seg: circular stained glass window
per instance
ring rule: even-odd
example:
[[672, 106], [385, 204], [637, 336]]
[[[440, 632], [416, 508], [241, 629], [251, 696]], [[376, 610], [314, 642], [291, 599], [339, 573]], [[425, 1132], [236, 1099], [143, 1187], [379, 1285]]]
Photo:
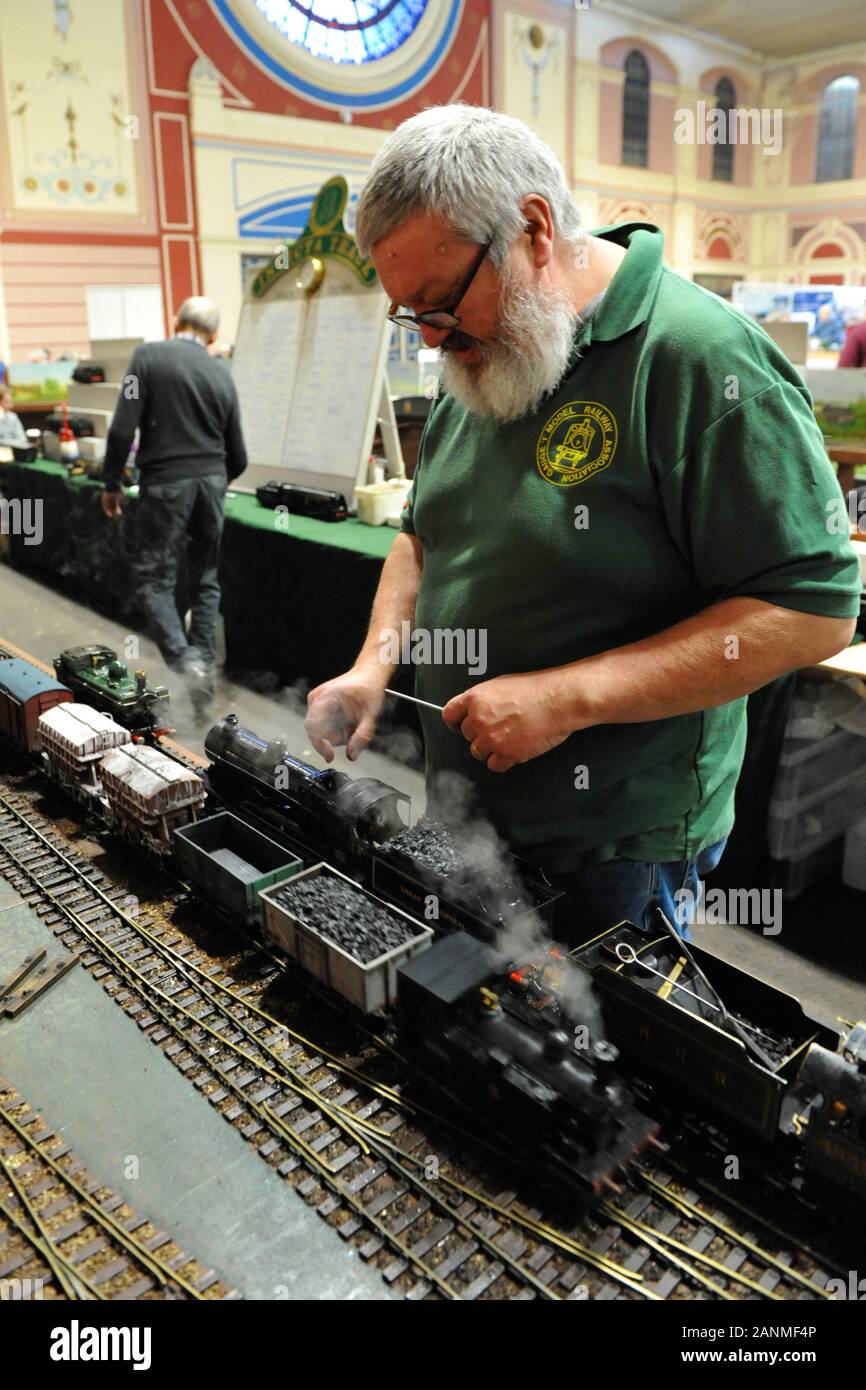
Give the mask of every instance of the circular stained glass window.
[[338, 63], [363, 63], [382, 58], [396, 49], [411, 35], [425, 11], [428, 0], [255, 0], [255, 4], [264, 17], [288, 40], [301, 46], [316, 57]]

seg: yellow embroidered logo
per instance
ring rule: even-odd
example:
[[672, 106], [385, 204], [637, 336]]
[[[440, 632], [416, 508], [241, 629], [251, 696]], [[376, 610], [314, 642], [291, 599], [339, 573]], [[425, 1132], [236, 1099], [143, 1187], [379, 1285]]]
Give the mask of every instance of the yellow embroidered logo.
[[548, 419], [539, 436], [536, 453], [537, 468], [542, 477], [555, 486], [568, 487], [581, 483], [610, 464], [617, 445], [617, 426], [614, 418], [608, 409], [599, 403], [583, 401], [565, 403]]

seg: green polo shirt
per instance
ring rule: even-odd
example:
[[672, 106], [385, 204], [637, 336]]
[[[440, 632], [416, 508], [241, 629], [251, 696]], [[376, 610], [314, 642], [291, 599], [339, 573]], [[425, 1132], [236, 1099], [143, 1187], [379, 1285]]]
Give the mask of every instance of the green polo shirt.
[[[533, 415], [507, 425], [473, 415], [452, 397], [442, 396], [430, 414], [402, 527], [423, 544], [423, 566], [414, 629], [486, 632], [488, 669], [482, 674], [443, 662], [416, 666], [416, 695], [439, 705], [480, 680], [561, 665], [644, 638], [730, 597], [748, 595], [792, 610], [838, 618], [857, 616], [861, 586], [858, 560], [847, 538], [827, 522], [839, 489], [802, 379], [762, 329], [729, 305], [662, 266], [663, 234], [649, 225], [631, 223], [595, 233], [627, 248], [627, 254], [579, 340], [579, 355], [554, 394]], [[423, 710], [427, 777], [454, 770], [472, 780], [482, 808], [512, 849], [553, 874], [618, 857], [644, 861], [684, 861], [730, 832], [746, 737], [746, 700], [738, 699], [720, 707], [650, 722], [600, 725], [574, 734], [556, 749], [499, 775], [471, 757], [465, 739]]]

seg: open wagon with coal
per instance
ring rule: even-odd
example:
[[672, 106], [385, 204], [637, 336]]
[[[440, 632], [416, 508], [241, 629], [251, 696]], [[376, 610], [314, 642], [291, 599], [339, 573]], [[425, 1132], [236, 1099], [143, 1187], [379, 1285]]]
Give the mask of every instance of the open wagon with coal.
[[368, 1015], [394, 1003], [397, 995], [397, 968], [403, 961], [428, 949], [434, 937], [430, 929], [398, 909], [387, 904], [332, 867], [321, 862], [288, 881], [262, 893], [266, 938], [282, 953], [297, 961], [303, 968]]

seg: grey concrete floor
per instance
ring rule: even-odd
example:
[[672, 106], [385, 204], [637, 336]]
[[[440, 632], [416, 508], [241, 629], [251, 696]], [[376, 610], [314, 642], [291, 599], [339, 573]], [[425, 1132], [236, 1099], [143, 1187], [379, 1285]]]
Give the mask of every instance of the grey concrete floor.
[[[0, 1019], [0, 1070], [100, 1179], [249, 1300], [382, 1300], [394, 1297], [379, 1274], [343, 1243], [215, 1110], [82, 968], [76, 967], [16, 1019]], [[0, 978], [8, 974], [36, 947], [46, 947], [48, 961], [66, 954], [47, 928], [6, 882], [0, 879]]]

